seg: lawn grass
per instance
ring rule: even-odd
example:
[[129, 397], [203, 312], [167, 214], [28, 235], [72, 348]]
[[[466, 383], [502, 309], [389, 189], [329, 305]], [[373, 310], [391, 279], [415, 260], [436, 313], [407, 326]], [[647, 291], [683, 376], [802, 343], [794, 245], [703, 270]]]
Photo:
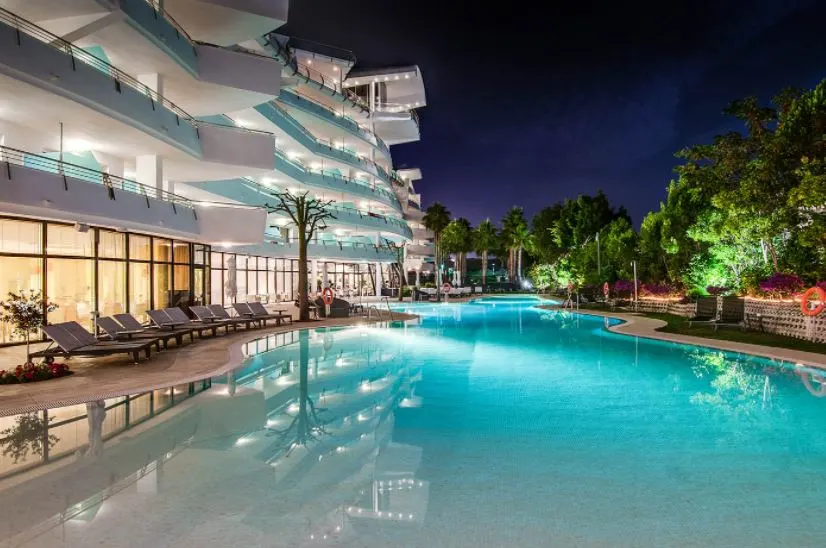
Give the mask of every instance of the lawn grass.
[[664, 313], [639, 313], [644, 316], [664, 321], [668, 324], [656, 330], [664, 332], [721, 340], [783, 348], [802, 351], [826, 354], [826, 344], [813, 342], [777, 334], [751, 330], [744, 330], [734, 327], [722, 327], [715, 331], [708, 325], [696, 325], [690, 328], [685, 318], [680, 316]]
[[[689, 328], [686, 318], [676, 315], [665, 313], [658, 313], [638, 312], [642, 316], [664, 321], [668, 324], [656, 330], [658, 331], [698, 337], [774, 347], [817, 353], [826, 354], [826, 343], [817, 343], [777, 334], [751, 330], [743, 331], [736, 327], [723, 327], [715, 331], [708, 325], [696, 325]], [[580, 306], [581, 309], [607, 311], [604, 305], [596, 303], [588, 303]], [[622, 310], [616, 312], [631, 312]]]

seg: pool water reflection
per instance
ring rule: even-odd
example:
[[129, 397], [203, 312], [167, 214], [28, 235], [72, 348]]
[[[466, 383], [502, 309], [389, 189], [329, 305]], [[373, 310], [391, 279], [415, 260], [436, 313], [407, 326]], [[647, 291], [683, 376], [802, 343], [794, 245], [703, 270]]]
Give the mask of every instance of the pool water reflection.
[[[87, 405], [87, 445], [77, 442], [77, 453], [0, 480], [0, 534], [7, 546], [508, 546], [819, 546], [824, 532], [826, 435], [823, 430], [826, 379], [816, 371], [743, 356], [621, 336], [605, 331], [604, 319], [538, 310], [532, 300], [500, 299], [458, 305], [414, 304], [420, 322], [379, 327], [308, 330], [264, 338], [247, 345], [248, 360], [230, 374], [213, 379], [208, 389], [157, 416], [110, 436], [104, 426], [114, 410], [97, 404]], [[12, 439], [43, 441], [50, 431], [34, 424], [3, 436], [3, 454]]]

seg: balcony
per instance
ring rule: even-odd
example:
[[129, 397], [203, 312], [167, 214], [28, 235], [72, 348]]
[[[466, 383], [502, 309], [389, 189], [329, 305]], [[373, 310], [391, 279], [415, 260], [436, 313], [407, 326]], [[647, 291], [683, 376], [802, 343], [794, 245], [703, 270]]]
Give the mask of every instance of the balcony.
[[384, 188], [372, 186], [363, 180], [346, 177], [330, 171], [314, 170], [295, 159], [291, 159], [282, 151], [276, 148], [276, 170], [282, 172], [298, 182], [312, 187], [330, 191], [340, 192], [361, 198], [376, 201], [390, 207], [402, 214], [402, 206], [395, 194]]
[[336, 112], [325, 105], [298, 91], [284, 88], [279, 95], [279, 101], [314, 115], [336, 125], [369, 143], [375, 146], [389, 158], [390, 154], [389, 148], [383, 140], [372, 132], [362, 127], [353, 119], [341, 113]]
[[427, 258], [431, 258], [435, 256], [435, 248], [434, 244], [406, 244], [407, 257]]
[[[348, 242], [340, 242], [327, 240], [308, 243], [308, 257], [312, 259], [319, 258], [338, 260], [366, 261], [371, 262], [391, 262], [396, 260], [396, 255], [394, 251], [385, 246], [378, 246]], [[288, 257], [293, 258], [298, 256], [298, 245], [294, 242], [288, 243], [278, 240], [273, 240], [257, 246], [243, 248], [244, 253], [274, 257]]]
[[203, 204], [160, 189], [146, 187], [134, 181], [48, 157], [0, 146], [0, 183], [4, 186], [0, 197], [0, 209], [9, 214], [101, 225], [127, 230], [135, 230], [170, 236], [183, 237], [211, 243], [220, 241], [259, 242], [266, 222], [266, 213], [263, 209], [239, 208], [229, 204]]
[[[8, 77], [6, 90], [27, 98], [16, 103], [16, 122], [27, 125], [48, 123], [54, 109], [38, 108], [37, 101], [56, 103], [54, 95], [67, 99], [72, 111], [62, 110], [59, 115], [73, 120], [95, 139], [121, 148], [122, 155], [155, 153], [168, 154], [170, 148], [136, 135], [133, 140], [122, 124], [138, 130], [199, 160], [272, 170], [274, 139], [272, 134], [199, 122], [177, 105], [134, 78], [92, 54], [7, 11], [0, 9], [0, 71]], [[38, 94], [41, 89], [46, 91], [42, 98]], [[95, 111], [94, 117], [86, 108]]]
[[255, 107], [255, 110], [300, 143], [312, 153], [345, 163], [355, 168], [369, 172], [379, 177], [389, 185], [393, 185], [399, 188], [405, 188], [406, 184], [395, 172], [386, 170], [368, 158], [361, 157], [345, 149], [334, 147], [317, 138], [278, 104], [273, 101]]

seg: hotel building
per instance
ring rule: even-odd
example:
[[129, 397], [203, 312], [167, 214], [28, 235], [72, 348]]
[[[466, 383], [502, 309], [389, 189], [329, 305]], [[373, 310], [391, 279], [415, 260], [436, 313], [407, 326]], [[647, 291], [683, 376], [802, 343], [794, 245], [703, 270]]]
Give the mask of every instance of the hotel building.
[[[328, 285], [344, 296], [373, 295], [398, 284], [401, 275], [413, 282], [432, 256], [431, 236], [422, 225], [421, 201], [412, 184], [422, 176], [417, 169], [394, 170], [390, 146], [420, 139], [417, 109], [426, 105], [422, 75], [416, 65], [368, 70], [357, 67], [353, 53], [279, 34], [289, 14], [286, 0], [0, 0], [0, 293], [36, 289], [60, 307], [49, 315], [50, 322], [75, 320], [91, 328], [95, 316], [129, 311], [139, 317], [152, 308], [261, 299], [292, 302], [298, 291], [297, 236], [289, 218], [271, 212], [275, 192], [305, 193], [331, 202], [332, 217], [308, 246], [311, 291]], [[1, 326], [0, 345], [16, 342], [6, 326]], [[403, 266], [395, 247], [405, 246]]]

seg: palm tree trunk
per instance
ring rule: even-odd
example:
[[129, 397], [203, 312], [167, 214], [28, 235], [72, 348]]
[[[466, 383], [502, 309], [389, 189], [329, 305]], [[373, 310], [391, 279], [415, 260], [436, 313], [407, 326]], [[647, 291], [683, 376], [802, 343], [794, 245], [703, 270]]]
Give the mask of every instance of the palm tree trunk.
[[305, 230], [304, 226], [298, 226], [299, 246], [299, 281], [298, 285], [299, 289], [299, 321], [309, 321], [309, 315], [308, 283], [307, 268], [307, 244]]
[[486, 286], [486, 276], [488, 259], [488, 255], [487, 251], [482, 251], [482, 284], [483, 290]]
[[521, 244], [518, 249], [518, 273], [517, 277], [518, 281], [521, 281], [522, 277], [522, 252], [523, 250]]

